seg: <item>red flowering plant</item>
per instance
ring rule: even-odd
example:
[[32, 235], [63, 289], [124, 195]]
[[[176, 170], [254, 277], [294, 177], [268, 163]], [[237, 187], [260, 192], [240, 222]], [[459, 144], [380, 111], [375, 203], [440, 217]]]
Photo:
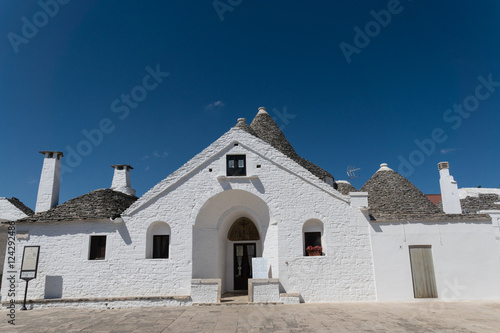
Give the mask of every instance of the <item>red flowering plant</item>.
[[306, 250], [308, 253], [311, 252], [317, 252], [322, 253], [322, 247], [320, 246], [311, 246], [311, 245], [307, 247]]

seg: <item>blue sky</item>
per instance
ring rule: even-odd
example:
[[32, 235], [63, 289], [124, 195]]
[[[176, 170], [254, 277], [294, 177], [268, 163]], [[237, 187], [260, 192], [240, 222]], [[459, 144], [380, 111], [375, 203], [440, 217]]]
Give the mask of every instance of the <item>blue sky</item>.
[[450, 161], [451, 172], [461, 187], [498, 187], [500, 103], [500, 4], [495, 1], [363, 1], [259, 1], [255, 0], [185, 1], [127, 1], [28, 0], [1, 2], [0, 87], [1, 133], [0, 196], [16, 197], [34, 209], [43, 158], [39, 150], [59, 150], [65, 153], [60, 202], [111, 184], [114, 164], [132, 164], [132, 185], [140, 196], [235, 125], [237, 118], [244, 117], [251, 121], [260, 106], [265, 106], [299, 154], [332, 173], [336, 179], [347, 179], [346, 169], [350, 164], [360, 169], [352, 183], [358, 190], [384, 162], [404, 175], [425, 193], [439, 193], [437, 162]]

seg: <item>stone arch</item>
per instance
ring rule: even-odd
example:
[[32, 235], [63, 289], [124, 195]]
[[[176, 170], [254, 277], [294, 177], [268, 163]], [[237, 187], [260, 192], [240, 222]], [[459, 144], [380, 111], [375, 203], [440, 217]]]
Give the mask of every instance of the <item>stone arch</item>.
[[255, 194], [242, 190], [231, 189], [221, 192], [209, 198], [200, 209], [196, 217], [193, 229], [193, 252], [192, 277], [205, 279], [214, 278], [221, 278], [223, 291], [233, 289], [228, 277], [231, 269], [231, 262], [229, 258], [232, 254], [230, 248], [235, 241], [230, 241], [227, 236], [235, 222], [247, 221], [251, 222], [253, 239], [257, 233], [258, 240], [251, 240], [257, 244], [257, 255], [262, 256], [267, 231], [269, 227], [270, 215], [267, 203]]

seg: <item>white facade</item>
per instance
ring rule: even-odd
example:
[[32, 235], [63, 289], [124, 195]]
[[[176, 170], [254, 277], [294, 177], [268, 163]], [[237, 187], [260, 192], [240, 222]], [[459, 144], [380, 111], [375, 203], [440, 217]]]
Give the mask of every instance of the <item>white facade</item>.
[[[266, 142], [238, 127], [234, 127], [215, 142], [146, 193], [118, 217], [97, 220], [49, 222], [21, 222], [16, 227], [26, 235], [17, 241], [17, 260], [20, 264], [23, 245], [41, 245], [38, 277], [30, 282], [29, 299], [39, 300], [60, 299], [63, 306], [73, 306], [85, 298], [91, 306], [105, 305], [104, 297], [110, 304], [135, 305], [150, 304], [185, 304], [220, 301], [220, 293], [236, 290], [237, 245], [254, 245], [255, 256], [267, 258], [269, 279], [255, 279], [253, 296], [257, 301], [306, 302], [414, 300], [409, 251], [409, 245], [431, 246], [439, 299], [500, 299], [500, 285], [496, 282], [500, 276], [498, 228], [498, 219], [492, 224], [491, 219], [441, 221], [375, 222], [370, 221], [368, 192], [353, 192], [349, 195], [342, 194]], [[257, 231], [256, 239], [230, 240], [229, 234], [235, 222], [242, 218], [253, 223]], [[227, 155], [246, 156], [246, 176], [226, 176]], [[91, 236], [106, 236], [105, 259], [89, 260]], [[319, 233], [323, 256], [305, 256], [306, 233]], [[154, 258], [154, 236], [168, 237], [168, 258]], [[128, 168], [113, 180], [113, 187], [131, 189]], [[7, 297], [4, 287], [2, 294], [3, 301]], [[21, 300], [24, 294], [18, 293], [17, 299]]]
[[431, 247], [436, 282], [438, 299], [446, 300], [500, 299], [500, 285], [497, 280], [500, 276], [499, 253], [499, 241], [495, 240], [495, 236], [491, 221], [455, 221], [451, 223], [413, 221], [409, 223], [382, 223], [372, 224], [371, 229], [377, 292], [377, 299], [381, 301], [405, 301], [414, 299], [409, 247], [414, 246], [424, 245]]

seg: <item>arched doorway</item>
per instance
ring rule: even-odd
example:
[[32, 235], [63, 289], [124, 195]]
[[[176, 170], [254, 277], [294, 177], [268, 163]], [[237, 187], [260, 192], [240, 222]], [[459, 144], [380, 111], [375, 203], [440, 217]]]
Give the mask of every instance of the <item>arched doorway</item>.
[[[209, 198], [196, 213], [196, 221], [193, 227], [192, 274], [192, 279], [208, 279], [221, 278], [221, 293], [235, 291], [234, 285], [235, 265], [235, 244], [242, 244], [255, 243], [255, 257], [265, 256], [269, 258], [277, 257], [276, 252], [278, 247], [269, 247], [265, 253], [265, 241], [277, 243], [277, 234], [274, 228], [269, 239], [268, 235], [270, 228], [270, 217], [268, 205], [258, 196], [247, 191], [234, 189], [221, 192]], [[248, 261], [248, 253], [252, 253], [252, 248], [247, 247], [246, 252]], [[252, 223], [246, 224], [245, 220]], [[233, 231], [229, 231], [234, 226]]]
[[241, 217], [234, 222], [229, 230], [227, 237], [229, 241], [233, 242], [233, 272], [234, 290], [248, 290], [248, 279], [252, 278], [253, 271], [252, 268], [252, 258], [257, 257], [257, 245], [256, 241], [260, 241], [260, 236], [256, 226], [249, 218]]

